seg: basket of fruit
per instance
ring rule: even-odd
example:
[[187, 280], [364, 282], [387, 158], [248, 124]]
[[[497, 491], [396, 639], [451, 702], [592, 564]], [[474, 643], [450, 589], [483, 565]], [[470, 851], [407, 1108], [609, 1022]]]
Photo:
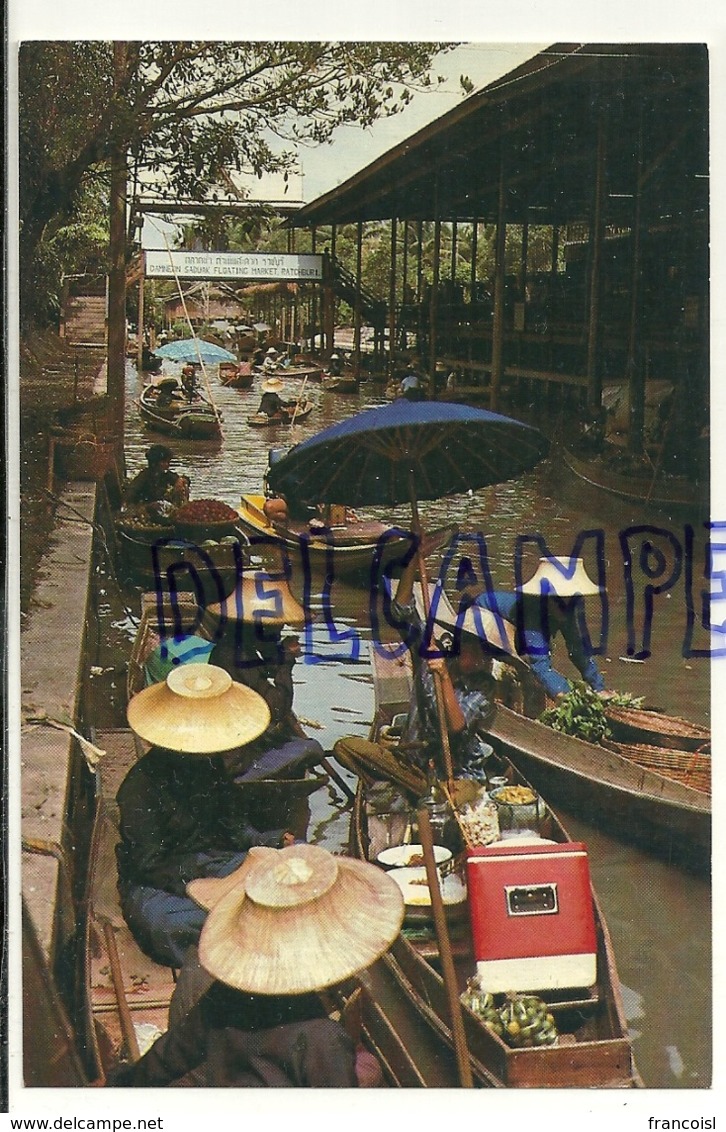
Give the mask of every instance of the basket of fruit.
[[192, 542], [198, 543], [203, 541], [214, 540], [233, 535], [239, 519], [238, 513], [226, 503], [212, 499], [207, 498], [189, 501], [175, 512], [175, 528], [178, 535]]
[[174, 526], [171, 519], [157, 512], [153, 512], [143, 507], [137, 509], [124, 512], [116, 519], [116, 529], [121, 534], [137, 542], [151, 544], [162, 538], [168, 538], [174, 535]]

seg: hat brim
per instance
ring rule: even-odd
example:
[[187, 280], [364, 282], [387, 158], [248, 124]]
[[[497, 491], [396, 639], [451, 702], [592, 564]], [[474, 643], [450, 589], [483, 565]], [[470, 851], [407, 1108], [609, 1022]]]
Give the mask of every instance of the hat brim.
[[[495, 653], [504, 653], [517, 659], [518, 655], [515, 645], [515, 628], [512, 623], [500, 616], [474, 603], [467, 607], [459, 626], [461, 632], [469, 638], [476, 638]], [[430, 607], [434, 607], [434, 623], [452, 634], [457, 631], [457, 616], [446, 593], [441, 588], [437, 589], [435, 583], [428, 583]], [[417, 611], [423, 619], [424, 614], [421, 584], [417, 582], [413, 588]]]
[[270, 711], [264, 699], [250, 688], [235, 682], [221, 695], [203, 699], [177, 695], [163, 682], [144, 689], [136, 694], [128, 704], [127, 716], [130, 727], [141, 738], [154, 745], [181, 753], [205, 755], [219, 753], [241, 747], [254, 740], [266, 730], [270, 722]]
[[226, 894], [210, 911], [201, 934], [199, 946], [200, 961], [207, 971], [220, 981], [243, 992], [271, 995], [294, 995], [322, 990], [342, 981], [375, 962], [390, 946], [403, 925], [404, 905], [401, 891], [388, 875], [365, 862], [336, 857], [339, 871], [338, 881], [318, 899], [297, 907], [273, 908], [256, 904], [240, 886]]

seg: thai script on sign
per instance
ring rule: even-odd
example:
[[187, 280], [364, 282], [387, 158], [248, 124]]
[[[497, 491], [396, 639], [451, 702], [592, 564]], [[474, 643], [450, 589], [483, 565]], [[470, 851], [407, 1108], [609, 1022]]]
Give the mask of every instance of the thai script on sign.
[[[623, 639], [615, 642], [618, 650], [637, 661], [650, 657], [657, 597], [676, 598], [682, 605], [682, 635], [672, 642], [683, 658], [718, 658], [726, 653], [726, 523], [707, 522], [697, 551], [696, 529], [688, 523], [678, 533], [652, 525], [633, 525], [619, 532], [619, 559], [606, 558], [605, 531], [596, 528], [578, 533], [570, 555], [570, 570], [586, 553], [596, 564], [595, 579], [602, 590], [587, 613], [581, 598], [550, 598], [564, 607], [573, 607], [584, 650], [591, 655], [604, 655], [612, 633], [607, 587], [615, 569], [621, 572], [625, 599]], [[411, 561], [419, 546], [416, 534], [393, 526], [378, 539], [369, 574], [369, 634], [373, 647], [380, 649], [393, 627], [402, 633], [401, 651], [415, 646], [425, 658], [447, 656], [458, 651], [461, 627], [470, 608], [485, 652], [502, 651], [506, 638], [501, 624], [488, 634], [471, 594], [495, 591], [485, 537], [481, 532], [454, 535], [443, 558], [424, 630], [413, 646], [393, 607], [396, 574]], [[241, 587], [227, 597], [224, 581], [205, 548], [186, 545], [180, 561], [161, 568], [158, 550], [170, 541], [163, 539], [152, 547], [161, 638], [169, 639], [195, 633], [206, 610], [200, 595], [194, 620], [175, 600], [181, 573], [188, 572], [198, 596], [205, 592], [199, 573], [206, 574], [214, 592], [208, 603], [221, 606], [214, 639], [220, 639], [231, 625], [240, 627], [240, 667], [259, 663], [241, 658], [241, 623], [251, 620], [258, 639], [274, 643], [278, 633], [266, 633], [271, 624], [279, 626], [284, 592], [292, 576], [292, 562], [283, 547], [279, 568], [249, 568], [240, 543], [233, 547], [237, 575], [254, 579], [254, 612], [245, 616]], [[337, 624], [334, 611], [335, 556], [332, 542], [321, 594], [314, 591], [309, 547], [311, 535], [299, 535], [299, 556], [302, 564], [303, 606], [307, 612], [301, 660], [307, 663], [358, 660], [363, 636], [357, 627]], [[536, 549], [540, 557], [553, 557], [543, 535], [526, 532], [514, 540], [512, 590], [522, 585], [524, 555]], [[442, 653], [434, 639], [434, 628], [444, 594], [452, 604], [456, 620], [452, 646]], [[259, 554], [274, 543], [263, 535], [250, 538], [252, 552]], [[532, 651], [519, 625], [515, 641], [521, 656]], [[404, 539], [404, 549], [391, 560], [389, 543]]]

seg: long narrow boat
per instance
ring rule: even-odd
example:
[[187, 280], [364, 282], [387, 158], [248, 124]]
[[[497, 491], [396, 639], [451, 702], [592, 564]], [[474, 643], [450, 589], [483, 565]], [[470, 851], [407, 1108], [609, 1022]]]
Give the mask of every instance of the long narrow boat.
[[[284, 524], [270, 521], [264, 511], [265, 494], [246, 494], [241, 497], [239, 512], [241, 526], [248, 535], [262, 545], [269, 544], [282, 546], [290, 557], [294, 570], [303, 553], [308, 556], [312, 568], [329, 569], [332, 553], [332, 564], [336, 575], [350, 577], [370, 571], [372, 562], [382, 536], [390, 530], [390, 525], [376, 520], [347, 520], [331, 525], [326, 533], [312, 534], [306, 520], [289, 518]], [[383, 562], [402, 555], [409, 544], [404, 537], [392, 537], [386, 540]], [[428, 554], [449, 541], [453, 528], [445, 527], [431, 534], [427, 540]]]
[[221, 417], [214, 405], [199, 394], [191, 402], [181, 397], [174, 397], [169, 404], [159, 404], [159, 385], [149, 384], [143, 388], [139, 396], [139, 412], [147, 427], [164, 434], [191, 439], [217, 438], [221, 436]]
[[[480, 1087], [557, 1088], [630, 1088], [643, 1086], [636, 1067], [623, 1007], [618, 976], [608, 930], [595, 894], [591, 891], [597, 942], [596, 983], [590, 987], [538, 993], [547, 1001], [561, 1035], [556, 1045], [532, 1049], [513, 1049], [496, 1035], [467, 1007], [463, 1006], [463, 1020], [473, 1080]], [[451, 1057], [453, 1039], [444, 984], [437, 968], [438, 950], [434, 934], [419, 925], [401, 933], [389, 952], [380, 962], [389, 976], [402, 989], [419, 1019], [418, 1032], [439, 1041], [443, 1057]], [[362, 859], [376, 858], [376, 834], [384, 834], [377, 847], [384, 845], [391, 820], [375, 815], [375, 779], [362, 767], [351, 819], [350, 854]], [[372, 736], [402, 707], [401, 672], [392, 675], [387, 660], [374, 653], [374, 686], [376, 690], [376, 712]], [[452, 946], [461, 990], [476, 968], [468, 924], [459, 922], [452, 930]], [[539, 834], [560, 843], [571, 839], [551, 810]], [[503, 759], [510, 783], [525, 781], [512, 765]]]
[[566, 811], [601, 824], [611, 832], [677, 863], [699, 872], [709, 872], [711, 857], [711, 798], [709, 792], [634, 761], [637, 753], [632, 746], [612, 744], [608, 748], [563, 734], [499, 705], [490, 732], [502, 748], [537, 788], [555, 797]]
[[654, 469], [653, 474], [637, 475], [619, 470], [610, 463], [598, 456], [586, 458], [569, 449], [563, 449], [563, 460], [572, 473], [580, 479], [609, 493], [627, 500], [667, 508], [673, 507], [694, 509], [705, 505], [704, 490], [694, 479], [681, 476], [666, 476]]
[[248, 427], [259, 428], [266, 428], [281, 425], [287, 426], [305, 419], [313, 411], [314, 403], [307, 398], [296, 404], [283, 407], [281, 411], [272, 415], [261, 412], [253, 414], [247, 418]]
[[287, 365], [278, 364], [275, 370], [267, 370], [260, 366], [252, 367], [255, 373], [265, 376], [277, 376], [287, 380], [288, 378], [305, 379], [312, 381], [316, 381], [321, 379], [323, 374], [322, 366], [314, 363], [304, 363]]
[[[706, 873], [710, 870], [712, 805], [710, 787], [711, 758], [707, 751], [708, 730], [657, 712], [636, 712], [606, 707], [614, 719], [638, 720], [641, 742], [632, 741], [639, 736], [634, 723], [630, 732], [620, 732], [628, 741], [619, 741], [615, 733], [607, 745], [595, 744], [560, 732], [500, 703], [489, 731], [506, 754], [538, 790], [557, 799], [564, 811], [602, 825], [615, 835], [696, 872]], [[685, 736], [681, 749], [675, 749], [677, 734]], [[665, 745], [666, 732], [670, 730], [670, 747]], [[659, 737], [664, 746], [649, 745]], [[453, 624], [454, 614], [449, 604], [448, 609]], [[648, 731], [648, 716], [653, 730]]]
[[358, 392], [360, 384], [359, 380], [356, 376], [350, 375], [328, 375], [324, 373], [322, 380], [322, 388], [323, 392], [331, 392], [341, 394], [349, 394]]

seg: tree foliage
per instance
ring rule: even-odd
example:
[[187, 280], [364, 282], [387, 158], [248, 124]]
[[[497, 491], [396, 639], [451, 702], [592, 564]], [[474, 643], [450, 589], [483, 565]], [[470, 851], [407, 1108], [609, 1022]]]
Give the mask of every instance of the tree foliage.
[[172, 198], [205, 199], [211, 187], [232, 170], [250, 170], [257, 174], [283, 170], [294, 160], [296, 146], [327, 143], [338, 125], [352, 122], [362, 127], [404, 109], [416, 90], [431, 86], [430, 66], [434, 55], [449, 45], [428, 43], [140, 42], [28, 42], [21, 47], [19, 62], [19, 143], [21, 287], [28, 301], [39, 247], [49, 232], [75, 217], [80, 193], [95, 181], [104, 186], [110, 160], [119, 152], [126, 153], [141, 177], [153, 177]]

